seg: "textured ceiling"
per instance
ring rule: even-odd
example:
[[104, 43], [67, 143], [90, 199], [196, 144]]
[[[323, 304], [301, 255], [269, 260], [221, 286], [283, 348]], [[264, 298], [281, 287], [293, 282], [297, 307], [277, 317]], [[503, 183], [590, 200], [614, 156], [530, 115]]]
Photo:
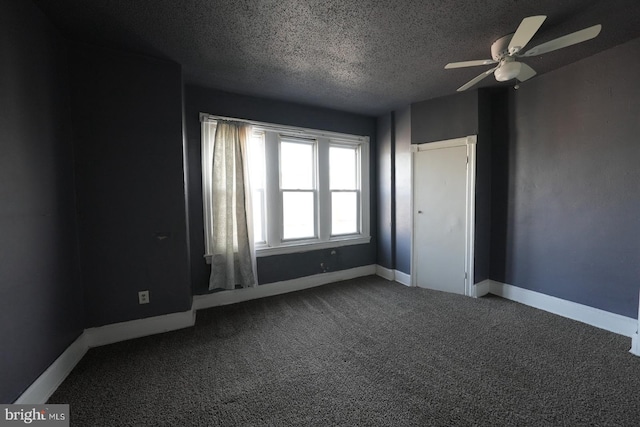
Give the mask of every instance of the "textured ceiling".
[[[528, 47], [600, 23], [604, 28], [596, 39], [539, 57], [529, 58], [525, 61], [541, 74], [640, 36], [640, 0], [443, 0], [437, 1], [381, 0], [34, 0], [67, 38], [169, 59], [182, 64], [186, 82], [227, 91], [326, 107], [365, 114], [376, 115], [410, 103], [454, 93], [458, 87], [490, 66], [443, 70], [447, 62], [490, 58], [490, 45], [494, 40], [515, 30], [525, 16], [544, 14], [549, 17]], [[487, 77], [480, 86], [498, 85], [493, 78]]]

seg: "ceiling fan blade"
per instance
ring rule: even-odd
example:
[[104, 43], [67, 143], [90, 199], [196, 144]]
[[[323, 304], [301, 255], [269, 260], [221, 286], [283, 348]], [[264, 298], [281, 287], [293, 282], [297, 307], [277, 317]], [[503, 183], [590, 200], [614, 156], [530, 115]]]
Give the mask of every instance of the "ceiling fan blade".
[[536, 71], [526, 64], [521, 62], [521, 66], [520, 71], [517, 77], [515, 78], [521, 82], [523, 82], [533, 77], [537, 74]]
[[478, 83], [486, 77], [495, 71], [498, 67], [494, 67], [484, 72], [468, 82], [456, 90], [459, 92], [469, 89], [469, 88]]
[[546, 15], [530, 16], [523, 19], [511, 40], [508, 47], [509, 54], [517, 53], [522, 50], [535, 34], [546, 19]]
[[459, 62], [451, 63], [446, 64], [444, 68], [447, 69], [460, 68], [467, 67], [484, 65], [493, 64], [498, 62], [492, 59], [488, 59], [486, 60], [475, 60]]
[[602, 26], [599, 24], [561, 37], [539, 45], [532, 48], [523, 54], [526, 57], [540, 55], [589, 40], [595, 38], [600, 33]]

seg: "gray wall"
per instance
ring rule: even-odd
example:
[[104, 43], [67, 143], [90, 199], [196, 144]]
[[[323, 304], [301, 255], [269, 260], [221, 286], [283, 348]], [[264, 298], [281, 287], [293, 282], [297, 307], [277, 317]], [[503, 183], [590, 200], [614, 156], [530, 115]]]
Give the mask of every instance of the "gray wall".
[[473, 90], [449, 96], [437, 98], [416, 103], [411, 105], [411, 143], [419, 144], [463, 137], [478, 134], [479, 125], [478, 110], [478, 91]]
[[0, 1], [0, 237], [0, 380], [0, 403], [12, 403], [83, 331], [83, 310], [77, 242], [71, 134], [64, 46], [62, 41], [37, 8], [28, 1]]
[[[416, 103], [396, 113], [390, 137], [381, 135], [380, 155], [390, 157], [381, 147], [388, 143], [395, 143], [395, 195], [389, 196], [379, 188], [380, 206], [385, 206], [393, 200], [396, 205], [395, 268], [406, 273], [410, 271], [410, 230], [408, 204], [410, 200], [409, 143], [421, 143], [478, 134], [476, 185], [475, 283], [488, 278], [631, 317], [637, 317], [640, 268], [640, 213], [640, 169], [637, 165], [640, 149], [637, 139], [640, 132], [640, 84], [636, 78], [640, 73], [640, 43], [638, 39], [531, 80], [515, 91], [510, 87], [486, 89]], [[395, 248], [381, 239], [378, 254], [388, 253]], [[390, 123], [386, 115], [379, 118], [379, 132], [385, 132]], [[626, 58], [624, 67], [610, 67], [620, 57]], [[387, 168], [387, 159], [378, 159], [379, 166]]]
[[336, 255], [331, 255], [331, 250], [320, 250], [301, 253], [257, 258], [258, 282], [263, 284], [306, 276], [323, 272], [319, 264], [325, 263], [331, 271], [341, 270], [376, 263], [377, 200], [376, 185], [376, 118], [327, 109], [240, 95], [187, 85], [185, 91], [187, 141], [188, 147], [188, 182], [190, 238], [191, 246], [191, 271], [193, 291], [197, 294], [207, 293], [210, 268], [203, 259], [204, 249], [202, 193], [201, 178], [201, 136], [199, 113], [202, 112], [229, 117], [361, 135], [370, 136], [371, 228], [372, 239], [370, 244], [343, 247], [335, 249]]
[[411, 158], [412, 118], [412, 107], [408, 106], [395, 112], [395, 235], [396, 270], [407, 274], [411, 274], [411, 236], [412, 232], [411, 213]]
[[491, 278], [517, 286], [630, 317], [637, 317], [640, 270], [640, 166], [640, 145], [637, 140], [640, 133], [640, 38], [550, 73], [536, 77], [511, 94], [507, 163], [494, 162], [494, 167], [507, 168], [501, 172], [507, 179], [493, 184], [496, 194], [494, 209], [504, 216], [504, 229], [494, 235], [492, 259]]
[[[80, 238], [87, 327], [188, 310], [191, 304], [191, 294], [189, 285], [183, 165], [182, 104], [182, 80], [180, 66], [174, 63], [88, 46], [73, 44], [69, 55], [76, 163], [76, 175]], [[138, 305], [138, 290], [150, 290], [150, 304]]]
[[378, 178], [377, 183], [378, 213], [377, 234], [378, 238], [377, 251], [377, 264], [389, 269], [395, 269], [395, 134], [394, 113], [389, 113], [377, 118], [377, 152]]

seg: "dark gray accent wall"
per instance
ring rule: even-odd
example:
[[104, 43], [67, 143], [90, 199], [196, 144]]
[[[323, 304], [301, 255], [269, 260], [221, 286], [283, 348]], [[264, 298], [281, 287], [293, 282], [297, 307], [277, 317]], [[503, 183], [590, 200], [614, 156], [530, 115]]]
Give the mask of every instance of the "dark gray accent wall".
[[506, 93], [506, 89], [479, 89], [478, 94], [478, 105], [477, 109], [478, 125], [476, 152], [475, 212], [474, 234], [474, 284], [490, 278], [491, 244], [492, 198], [491, 194], [492, 178], [492, 169], [491, 165], [492, 155], [492, 149], [496, 138], [500, 138], [499, 132], [494, 132], [493, 117], [500, 112], [494, 109], [493, 100], [499, 97], [501, 93]]
[[412, 106], [407, 106], [395, 112], [395, 227], [395, 240], [396, 270], [411, 275], [411, 244], [412, 226], [411, 218], [412, 165], [411, 149], [412, 129]]
[[446, 140], [478, 134], [479, 125], [478, 108], [478, 91], [474, 90], [411, 104], [411, 143], [418, 144]]
[[490, 261], [489, 278], [500, 281], [504, 281], [505, 275], [505, 263], [508, 256], [507, 251], [507, 239], [509, 215], [508, 199], [510, 146], [509, 141], [509, 128], [511, 124], [512, 117], [509, 112], [510, 106], [509, 99], [511, 95], [510, 90], [504, 90], [501, 94], [493, 93], [491, 97], [491, 130], [493, 136], [491, 158], [491, 214]]
[[640, 166], [640, 146], [638, 139], [640, 131], [640, 38], [547, 74], [538, 76], [511, 93], [508, 163], [494, 162], [494, 167], [506, 168], [507, 179], [502, 190], [505, 198], [495, 209], [506, 211], [505, 231], [494, 235], [495, 247], [505, 248], [492, 254], [492, 278], [520, 287], [630, 317], [637, 317], [640, 270]]
[[377, 199], [376, 184], [376, 119], [372, 117], [308, 106], [223, 92], [201, 87], [187, 85], [185, 89], [186, 107], [186, 121], [188, 152], [188, 174], [191, 256], [191, 272], [193, 292], [197, 294], [207, 293], [210, 270], [203, 257], [204, 251], [203, 216], [201, 170], [201, 133], [199, 117], [200, 112], [228, 117], [360, 135], [370, 136], [371, 228], [372, 239], [370, 244], [340, 247], [335, 249], [335, 255], [331, 255], [331, 250], [318, 250], [295, 254], [261, 257], [257, 259], [258, 283], [263, 284], [302, 277], [323, 272], [320, 264], [324, 262], [331, 272], [376, 263]]
[[12, 403], [83, 331], [83, 312], [77, 242], [71, 133], [64, 43], [39, 10], [28, 1], [0, 1], [0, 237], [0, 399], [0, 403]]
[[[79, 221], [87, 327], [189, 310], [191, 305], [191, 294], [189, 286], [183, 163], [182, 96], [182, 79], [180, 66], [174, 63], [85, 45], [73, 44], [69, 56], [73, 115]], [[150, 304], [139, 305], [137, 293], [141, 290], [150, 290]]]
[[394, 113], [389, 113], [377, 118], [377, 155], [378, 175], [377, 188], [378, 206], [377, 241], [377, 264], [389, 269], [395, 269], [395, 136]]

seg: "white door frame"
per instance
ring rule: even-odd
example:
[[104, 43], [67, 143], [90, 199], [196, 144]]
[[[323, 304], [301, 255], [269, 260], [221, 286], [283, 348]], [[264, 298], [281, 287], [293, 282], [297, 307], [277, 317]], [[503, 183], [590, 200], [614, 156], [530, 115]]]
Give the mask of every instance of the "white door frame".
[[475, 296], [474, 285], [474, 240], [475, 232], [474, 228], [475, 220], [475, 190], [476, 150], [477, 134], [465, 137], [422, 144], [412, 144], [411, 149], [412, 154], [411, 169], [412, 178], [411, 207], [412, 236], [411, 251], [411, 286], [417, 286], [415, 270], [415, 256], [416, 252], [415, 243], [416, 239], [414, 238], [416, 225], [414, 211], [414, 201], [416, 188], [415, 179], [416, 158], [415, 153], [422, 151], [447, 148], [459, 146], [466, 146], [467, 150], [467, 182], [466, 189], [465, 254], [465, 296]]

